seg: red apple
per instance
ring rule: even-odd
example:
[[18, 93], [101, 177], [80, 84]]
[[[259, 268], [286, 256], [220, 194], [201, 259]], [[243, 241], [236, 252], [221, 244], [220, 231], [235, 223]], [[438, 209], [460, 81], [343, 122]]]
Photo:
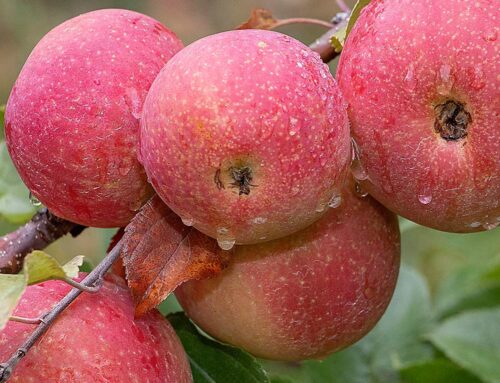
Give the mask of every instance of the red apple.
[[377, 0], [371, 2], [363, 11], [347, 40], [339, 63], [338, 78], [340, 86], [347, 100], [353, 135], [359, 147], [359, 158], [353, 173], [367, 191], [391, 210], [418, 223], [440, 230], [455, 232], [467, 232], [491, 229], [500, 224], [500, 118], [498, 35], [500, 12], [497, 2], [484, 0], [473, 1], [457, 0]]
[[261, 244], [235, 247], [234, 262], [217, 278], [187, 282], [177, 289], [176, 295], [183, 307], [196, 324], [209, 334], [220, 340], [240, 347], [259, 357], [281, 360], [298, 360], [321, 357], [350, 345], [366, 334], [377, 322], [385, 311], [393, 293], [398, 273], [400, 250], [399, 232], [397, 218], [382, 206], [369, 197], [361, 199], [346, 189], [340, 208], [330, 209], [326, 215], [306, 229], [292, 236]]
[[144, 15], [127, 10], [107, 9], [88, 13], [69, 20], [50, 31], [36, 46], [23, 68], [9, 98], [5, 116], [7, 145], [13, 161], [23, 180], [34, 195], [56, 215], [84, 225], [103, 227], [125, 226], [151, 193], [144, 170], [136, 158], [139, 130], [139, 120], [144, 99], [154, 79], [168, 59], [182, 48], [182, 44], [174, 34], [157, 21]]
[[244, 244], [266, 241], [284, 236], [307, 226], [323, 215], [330, 200], [336, 200], [344, 181], [351, 150], [347, 116], [344, 104], [335, 81], [317, 54], [301, 43], [285, 35], [264, 30], [242, 30], [221, 33], [204, 38], [190, 45], [169, 61], [152, 86], [145, 103], [141, 129], [141, 153], [142, 161], [155, 189], [162, 198], [186, 223], [219, 240], [220, 247], [229, 248], [235, 243]]
[[[138, 320], [134, 320], [134, 305], [127, 287], [121, 277], [110, 277], [97, 294], [83, 294], [63, 313], [28, 353], [14, 371], [9, 382], [16, 383], [80, 383], [84, 382], [101, 383], [154, 383], [185, 383], [192, 382], [189, 364], [182, 346], [169, 322], [154, 310]], [[25, 317], [40, 317], [68, 293], [71, 287], [60, 281], [52, 281], [28, 287], [14, 314]], [[10, 321], [4, 330], [0, 331], [0, 361], [6, 361], [33, 330], [34, 326]]]

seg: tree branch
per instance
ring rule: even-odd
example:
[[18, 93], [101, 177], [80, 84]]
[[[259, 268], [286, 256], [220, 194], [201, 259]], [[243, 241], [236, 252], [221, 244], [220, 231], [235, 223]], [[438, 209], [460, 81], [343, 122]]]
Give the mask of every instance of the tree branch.
[[[83, 292], [78, 288], [74, 288], [55, 306], [47, 313], [42, 317], [40, 322], [34, 331], [18, 349], [14, 353], [6, 363], [0, 364], [0, 383], [5, 383], [11, 375], [13, 370], [16, 366], [33, 346], [37, 341], [48, 329], [62, 312]], [[121, 244], [119, 241], [117, 244], [96, 267], [92, 272], [88, 274], [80, 284], [92, 289], [101, 285], [105, 274], [120, 255]]]
[[32, 251], [43, 249], [50, 244], [61, 237], [69, 233], [76, 236], [83, 231], [85, 227], [60, 218], [54, 215], [45, 208], [35, 214], [29, 222], [16, 230], [0, 238], [0, 273], [13, 274], [17, 273], [21, 270], [24, 257]]
[[331, 21], [334, 27], [321, 36], [313, 43], [310, 46], [311, 49], [319, 54], [322, 60], [326, 63], [331, 61], [341, 54], [340, 52], [336, 52], [331, 43], [331, 39], [333, 35], [341, 29], [347, 26], [348, 21], [350, 16], [350, 12], [339, 12], [335, 16]]

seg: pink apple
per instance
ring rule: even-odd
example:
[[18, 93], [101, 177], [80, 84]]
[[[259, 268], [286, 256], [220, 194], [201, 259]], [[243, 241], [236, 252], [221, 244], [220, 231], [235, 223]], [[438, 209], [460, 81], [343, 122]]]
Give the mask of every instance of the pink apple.
[[318, 55], [301, 43], [285, 35], [264, 30], [242, 30], [221, 33], [204, 38], [185, 48], [166, 65], [154, 83], [146, 99], [141, 127], [141, 155], [143, 163], [154, 187], [163, 200], [188, 224], [217, 239], [223, 248], [230, 248], [233, 243], [245, 244], [265, 241], [284, 236], [307, 226], [324, 214], [330, 200], [335, 200], [343, 184], [350, 157], [351, 148], [346, 110], [336, 83]]
[[[182, 346], [169, 322], [155, 310], [138, 320], [134, 320], [134, 304], [124, 281], [117, 276], [109, 276], [100, 291], [95, 294], [84, 293], [63, 313], [28, 353], [14, 371], [9, 382], [16, 383], [37, 382], [42, 383], [80, 383], [84, 382], [101, 383], [185, 383], [192, 382], [189, 364]], [[15, 315], [26, 317], [40, 317], [68, 293], [71, 287], [60, 281], [52, 281], [28, 287], [15, 311]], [[0, 332], [0, 361], [6, 361], [34, 329], [34, 325], [9, 322], [6, 328]]]
[[326, 215], [306, 229], [289, 237], [261, 244], [235, 247], [234, 262], [217, 278], [186, 282], [175, 293], [189, 316], [205, 331], [216, 338], [242, 348], [260, 357], [281, 360], [298, 360], [322, 357], [350, 345], [366, 334], [377, 322], [385, 311], [393, 293], [398, 273], [400, 252], [399, 231], [396, 217], [370, 197], [360, 199], [349, 190], [345, 190], [342, 196], [343, 200], [339, 208], [329, 210]]
[[360, 159], [353, 172], [366, 190], [391, 210], [418, 223], [441, 230], [455, 232], [469, 232], [495, 228], [500, 222], [500, 96], [498, 41], [500, 12], [497, 2], [484, 0], [473, 1], [457, 0], [375, 0], [365, 8], [348, 38], [341, 56], [338, 73], [339, 84], [349, 104], [348, 108], [354, 137], [359, 147]]
[[103, 227], [125, 226], [152, 192], [146, 181], [146, 174], [136, 158], [139, 130], [139, 120], [144, 99], [153, 81], [167, 60], [183, 47], [176, 36], [156, 20], [132, 11], [107, 9], [91, 12], [71, 19], [53, 29], [38, 43], [25, 64], [10, 95], [6, 111], [6, 136], [9, 152], [23, 180], [34, 195], [56, 215], [84, 225]]

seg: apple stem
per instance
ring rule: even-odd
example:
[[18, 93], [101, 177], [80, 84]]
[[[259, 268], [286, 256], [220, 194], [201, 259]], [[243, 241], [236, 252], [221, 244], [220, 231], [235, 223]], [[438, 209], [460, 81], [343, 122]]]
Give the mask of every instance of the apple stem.
[[334, 26], [321, 36], [313, 43], [308, 47], [312, 50], [318, 53], [323, 61], [327, 63], [331, 61], [340, 55], [340, 52], [336, 52], [331, 42], [332, 36], [341, 29], [347, 26], [348, 21], [350, 16], [350, 10], [348, 13], [347, 11], [338, 13], [332, 18], [332, 25]]
[[[7, 362], [0, 364], [0, 383], [5, 383], [11, 375], [13, 370], [36, 342], [48, 329], [57, 318], [83, 291], [79, 288], [75, 287], [56, 305], [46, 314], [41, 319], [37, 327], [21, 346], [18, 348]], [[90, 288], [94, 288], [102, 284], [104, 276], [120, 255], [121, 247], [121, 240], [113, 248], [99, 264], [84, 279], [80, 285]]]
[[43, 249], [51, 243], [70, 232], [75, 237], [83, 231], [85, 227], [68, 221], [58, 217], [51, 213], [48, 209], [44, 208], [37, 212], [28, 223], [14, 231], [0, 238], [0, 273], [9, 274], [14, 274], [19, 272], [22, 268], [23, 261], [26, 255], [35, 250], [39, 250]]

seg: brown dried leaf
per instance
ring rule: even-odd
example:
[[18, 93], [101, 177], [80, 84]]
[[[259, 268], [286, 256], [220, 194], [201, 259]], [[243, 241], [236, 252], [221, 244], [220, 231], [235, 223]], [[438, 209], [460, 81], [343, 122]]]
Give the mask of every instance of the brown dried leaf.
[[237, 29], [262, 29], [266, 30], [274, 28], [278, 24], [279, 20], [275, 19], [270, 11], [266, 9], [260, 8], [254, 8], [251, 13], [250, 17], [247, 21], [236, 28]]
[[126, 272], [127, 280], [136, 304], [136, 315], [140, 316], [155, 307], [183, 282], [194, 279], [203, 279], [217, 274], [227, 266], [232, 254], [219, 248], [216, 241], [183, 224], [180, 218], [165, 205], [158, 196], [154, 196], [141, 210], [126, 228], [122, 241], [122, 247], [121, 254]]

